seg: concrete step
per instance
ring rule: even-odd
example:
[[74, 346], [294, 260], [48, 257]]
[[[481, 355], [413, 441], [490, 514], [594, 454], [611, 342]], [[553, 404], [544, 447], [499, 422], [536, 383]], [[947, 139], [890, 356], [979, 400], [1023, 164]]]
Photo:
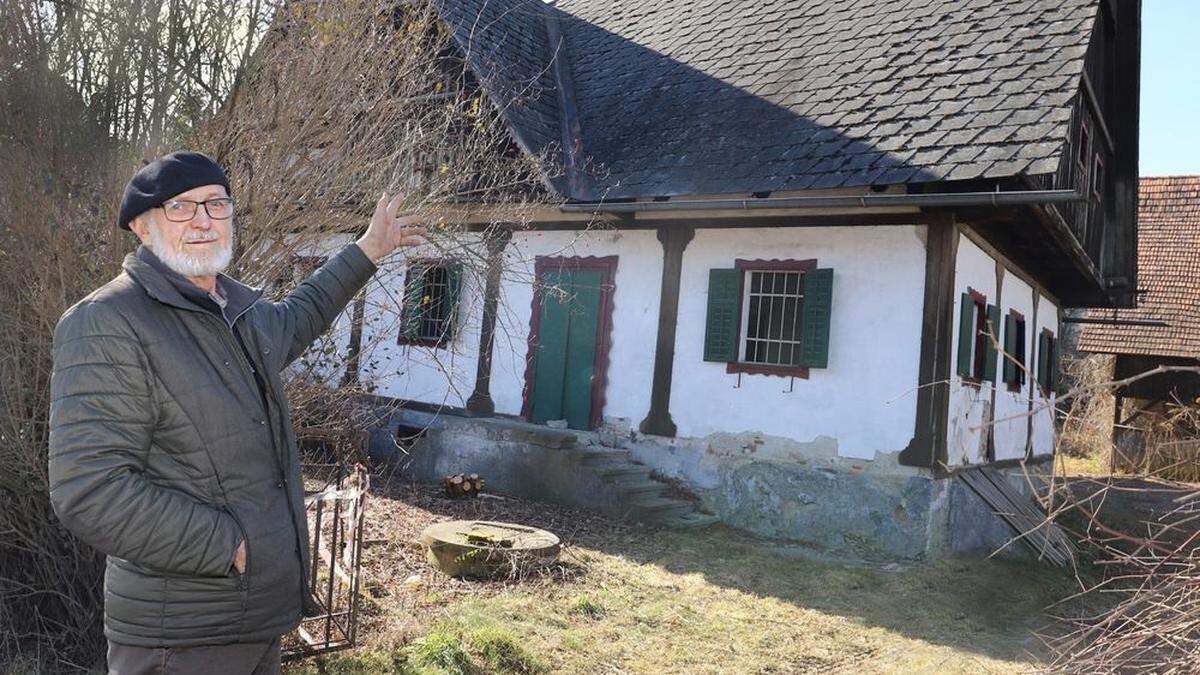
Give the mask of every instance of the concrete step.
[[611, 478], [628, 479], [632, 480], [638, 477], [642, 477], [648, 480], [652, 469], [648, 466], [631, 462], [611, 461], [598, 464], [598, 470], [603, 476]]
[[605, 446], [587, 446], [579, 448], [580, 456], [585, 462], [627, 462], [631, 460], [631, 455], [629, 451]]
[[656, 521], [694, 511], [695, 507], [691, 502], [664, 497], [649, 497], [632, 500], [629, 505], [636, 511], [648, 518]]
[[720, 522], [720, 518], [712, 514], [706, 514], [695, 511], [665, 518], [659, 521], [659, 524], [672, 529], [686, 530], [697, 529], [710, 526]]
[[635, 477], [627, 480], [621, 480], [619, 479], [615, 481], [617, 489], [626, 494], [638, 496], [659, 494], [665, 487], [663, 483], [650, 479], [640, 479]]

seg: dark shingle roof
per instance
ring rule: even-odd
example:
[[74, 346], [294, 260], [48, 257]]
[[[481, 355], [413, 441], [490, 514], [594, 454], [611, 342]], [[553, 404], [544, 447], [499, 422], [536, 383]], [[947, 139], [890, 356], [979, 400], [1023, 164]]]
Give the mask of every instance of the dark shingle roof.
[[[486, 31], [476, 33], [471, 44], [495, 64], [553, 87], [544, 26], [533, 17], [538, 12], [557, 13], [565, 36], [582, 131], [583, 153], [598, 169], [593, 181], [606, 197], [746, 192], [965, 179], [1051, 173], [1057, 168], [1099, 0], [562, 0], [553, 8], [534, 0], [440, 0], [461, 18], [484, 12]], [[548, 127], [561, 122], [553, 92], [532, 97], [530, 111], [512, 116], [532, 146], [561, 138]], [[456, 35], [470, 22], [460, 18]]]
[[[1078, 349], [1091, 352], [1182, 357], [1200, 357], [1200, 266], [1195, 258], [1200, 248], [1200, 176], [1142, 177], [1139, 186], [1138, 246], [1138, 289], [1146, 292], [1139, 296], [1137, 309], [1122, 309], [1116, 314], [1119, 319], [1149, 319], [1166, 321], [1169, 327], [1145, 327], [1098, 325], [1083, 325]], [[1112, 318], [1112, 311], [1092, 310], [1087, 313], [1092, 318]]]
[[[526, 153], [556, 156], [561, 143], [560, 108], [550, 67], [551, 53], [545, 25], [545, 7], [541, 0], [435, 0], [439, 14], [450, 29], [472, 71], [505, 118], [517, 142]], [[566, 190], [562, 175], [549, 175], [548, 180], [560, 193]]]

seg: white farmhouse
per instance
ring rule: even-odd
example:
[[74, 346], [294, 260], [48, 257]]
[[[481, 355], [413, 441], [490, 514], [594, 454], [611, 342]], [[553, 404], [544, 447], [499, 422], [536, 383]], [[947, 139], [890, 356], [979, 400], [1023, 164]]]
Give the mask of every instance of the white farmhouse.
[[[1052, 458], [1055, 346], [1064, 307], [1128, 307], [1134, 303], [1140, 3], [1103, 0], [871, 0], [866, 2], [726, 0], [439, 0], [440, 12], [479, 82], [500, 108], [518, 146], [529, 154], [567, 148], [545, 187], [564, 202], [538, 210], [531, 222], [511, 229], [483, 227], [495, 218], [463, 216], [461, 225], [480, 229], [476, 253], [490, 261], [489, 274], [433, 252], [375, 280], [360, 308], [390, 307], [405, 316], [399, 325], [362, 318], [358, 340], [379, 342], [371, 357], [386, 366], [353, 373], [385, 399], [405, 402], [395, 424], [432, 427], [412, 457], [414, 475], [427, 478], [468, 468], [489, 475], [495, 488], [650, 513], [680, 525], [718, 520], [760, 534], [860, 556], [917, 558], [992, 545], [1007, 535], [977, 498], [952, 478], [966, 468], [1036, 466]], [[584, 490], [555, 487], [571, 472], [596, 478]]]

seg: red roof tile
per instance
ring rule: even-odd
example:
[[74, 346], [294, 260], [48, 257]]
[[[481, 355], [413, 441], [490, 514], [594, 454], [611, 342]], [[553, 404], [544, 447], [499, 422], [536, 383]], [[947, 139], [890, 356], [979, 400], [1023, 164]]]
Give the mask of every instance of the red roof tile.
[[[1140, 294], [1137, 309], [1123, 309], [1115, 312], [1119, 319], [1154, 319], [1168, 322], [1168, 327], [1143, 327], [1100, 325], [1083, 325], [1078, 349], [1091, 352], [1186, 357], [1200, 357], [1200, 176], [1142, 177], [1139, 188], [1138, 253], [1138, 286]], [[1112, 318], [1113, 310], [1089, 310], [1087, 317]]]

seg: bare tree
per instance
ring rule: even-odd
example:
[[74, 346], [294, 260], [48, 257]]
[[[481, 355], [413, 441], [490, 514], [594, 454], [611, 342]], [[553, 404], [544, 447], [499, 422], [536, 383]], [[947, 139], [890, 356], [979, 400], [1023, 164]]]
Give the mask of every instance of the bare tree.
[[[526, 226], [534, 210], [552, 200], [538, 177], [552, 157], [531, 157], [517, 150], [497, 108], [466, 66], [465, 55], [429, 3], [374, 0], [319, 2], [272, 0], [10, 0], [0, 6], [0, 206], [0, 377], [4, 405], [0, 417], [0, 662], [22, 656], [44, 671], [92, 667], [101, 653], [100, 615], [102, 559], [60, 527], [49, 507], [46, 462], [51, 333], [63, 310], [115, 275], [133, 240], [112, 226], [121, 188], [139, 159], [181, 146], [208, 151], [229, 169], [238, 206], [236, 274], [280, 293], [287, 291], [306, 259], [355, 234], [381, 190], [406, 194], [405, 208], [425, 215], [432, 226], [429, 246], [418, 255], [456, 260], [476, 285], [489, 265], [487, 238]], [[320, 426], [348, 436], [361, 432], [365, 407], [356, 403], [364, 388], [340, 374], [374, 369], [375, 381], [400, 374], [405, 364], [373, 358], [370, 339], [348, 352], [344, 333], [335, 333], [308, 352], [287, 387], [300, 426]], [[393, 335], [422, 299], [403, 298], [404, 289], [384, 282], [381, 294], [355, 308], [362, 321], [384, 324], [374, 335]], [[410, 261], [398, 255], [385, 263], [381, 279], [406, 272]], [[456, 347], [425, 354], [435, 360], [457, 358]], [[523, 279], [528, 266], [519, 260], [504, 276]]]

